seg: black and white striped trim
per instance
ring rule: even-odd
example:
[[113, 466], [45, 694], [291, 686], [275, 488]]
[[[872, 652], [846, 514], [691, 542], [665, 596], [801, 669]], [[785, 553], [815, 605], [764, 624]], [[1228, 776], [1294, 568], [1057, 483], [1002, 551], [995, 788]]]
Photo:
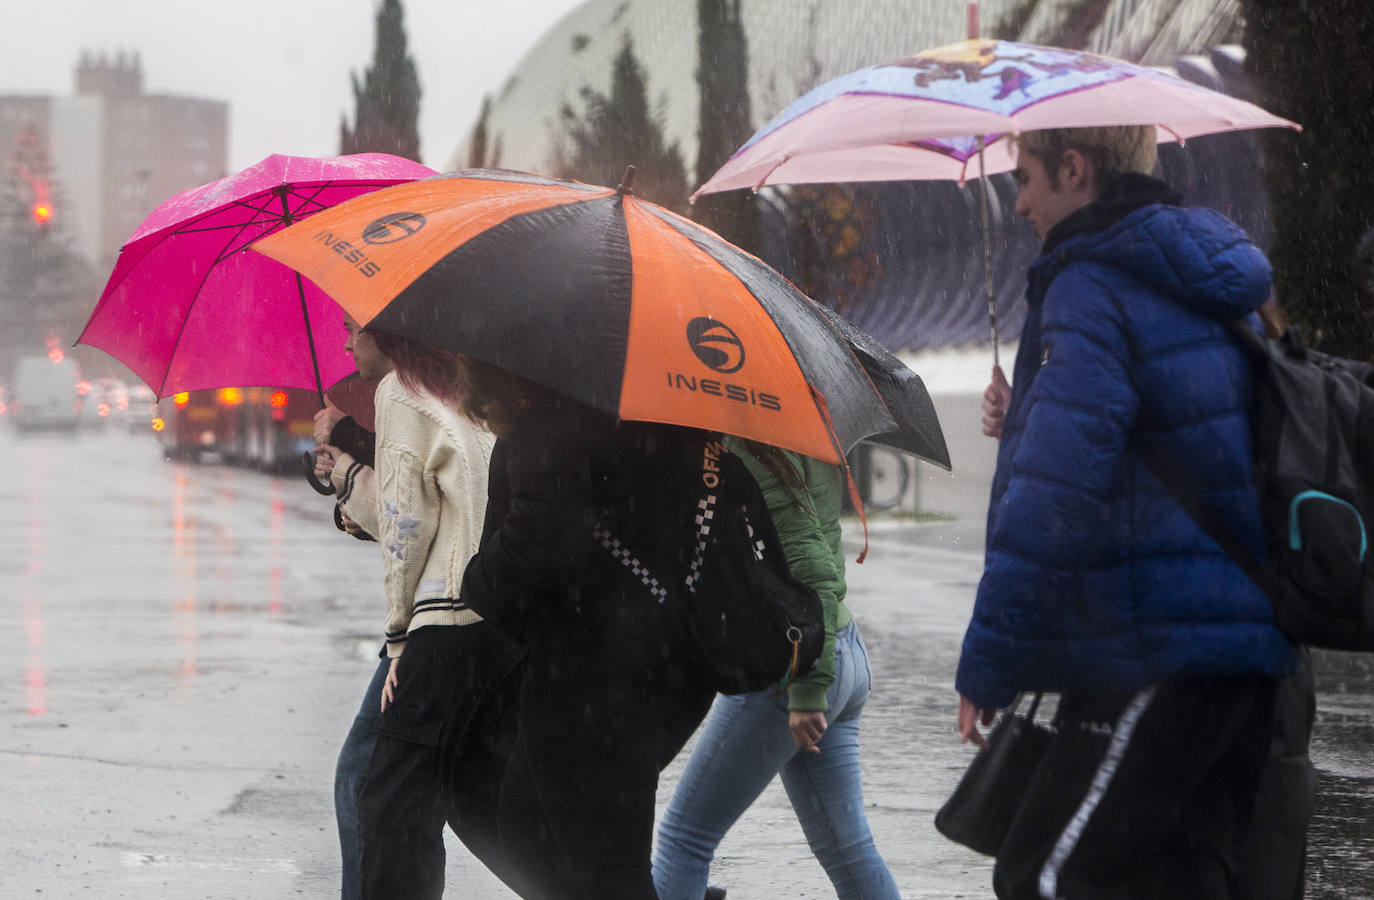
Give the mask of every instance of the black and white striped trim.
[[464, 601], [448, 598], [434, 598], [436, 599], [418, 600], [414, 602], [413, 615], [429, 612], [443, 612], [465, 610], [469, 608]]
[[341, 504], [346, 504], [351, 496], [352, 491], [355, 485], [355, 479], [357, 475], [362, 469], [366, 468], [361, 462], [353, 461], [346, 470], [343, 488], [337, 495], [337, 502]]
[[700, 580], [706, 546], [714, 519], [717, 496], [713, 493], [707, 493], [698, 503], [698, 511], [695, 517], [697, 532], [696, 547], [688, 571], [685, 583], [689, 592], [695, 592], [697, 582]]
[[607, 550], [637, 577], [659, 604], [665, 603], [668, 598], [668, 593], [643, 563], [618, 539], [599, 523], [594, 527], [594, 535]]
[[[695, 518], [697, 529], [696, 547], [688, 571], [685, 583], [688, 590], [694, 593], [701, 576], [704, 563], [704, 556], [715, 516], [718, 499], [716, 494], [708, 493], [698, 504], [698, 512]], [[766, 559], [766, 544], [756, 533], [746, 512], [744, 520], [756, 562]]]
[[1056, 900], [1059, 874], [1081, 838], [1092, 815], [1100, 803], [1119, 769], [1135, 729], [1154, 696], [1156, 687], [1152, 686], [1137, 693], [1129, 702], [1117, 721], [1108, 747], [1094, 775], [1087, 794], [1061, 833], [1040, 873], [1038, 886], [1040, 895], [1045, 900]]

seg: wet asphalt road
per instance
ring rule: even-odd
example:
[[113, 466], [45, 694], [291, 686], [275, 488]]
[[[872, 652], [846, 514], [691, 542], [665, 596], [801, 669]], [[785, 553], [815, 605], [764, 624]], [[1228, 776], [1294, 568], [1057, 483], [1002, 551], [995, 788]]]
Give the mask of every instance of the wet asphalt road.
[[[327, 503], [297, 478], [280, 478], [218, 466], [164, 462], [150, 434], [21, 437], [0, 426], [0, 673], [7, 688], [0, 706], [0, 859], [0, 897], [270, 898], [336, 896], [338, 859], [332, 808], [332, 763], [371, 671], [381, 607], [379, 551], [334, 531]], [[979, 506], [987, 492], [976, 463], [963, 481], [928, 472], [923, 483], [925, 505], [955, 517], [938, 522], [874, 521], [869, 562], [850, 570], [851, 600], [871, 652], [877, 687], [864, 717], [865, 797], [875, 836], [906, 898], [989, 897], [990, 861], [940, 839], [930, 821], [972, 753], [953, 736], [952, 672], [980, 566]], [[1313, 754], [1322, 773], [1318, 815], [1311, 832], [1310, 898], [1371, 898], [1374, 890], [1374, 659], [1334, 654], [1317, 658], [1320, 710]], [[734, 899], [833, 897], [776, 782], [726, 839], [712, 872]], [[451, 842], [448, 894], [483, 900], [512, 896]], [[666, 802], [683, 758], [665, 776], [660, 802]]]

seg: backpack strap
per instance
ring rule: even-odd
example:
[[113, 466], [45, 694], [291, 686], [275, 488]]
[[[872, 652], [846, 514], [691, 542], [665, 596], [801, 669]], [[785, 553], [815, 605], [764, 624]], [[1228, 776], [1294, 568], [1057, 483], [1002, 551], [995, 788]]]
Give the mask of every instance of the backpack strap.
[[636, 577], [661, 606], [668, 598], [668, 592], [651, 572], [634, 553], [608, 530], [598, 520], [593, 527], [593, 534], [605, 549]]
[[1169, 490], [1174, 497], [1193, 518], [1252, 579], [1261, 589], [1265, 589], [1260, 576], [1262, 566], [1254, 556], [1229, 527], [1211, 510], [1203, 504], [1198, 496], [1185, 485], [1174, 468], [1166, 463], [1158, 451], [1138, 444], [1143, 459], [1149, 469]]
[[[1256, 586], [1271, 600], [1279, 595], [1278, 588], [1269, 572], [1255, 557], [1236, 534], [1214, 512], [1204, 505], [1198, 495], [1187, 486], [1174, 467], [1167, 462], [1159, 451], [1144, 444], [1137, 437], [1135, 443], [1147, 467], [1165, 486], [1179, 503], [1245, 573]], [[1247, 319], [1226, 320], [1225, 325], [1245, 351], [1268, 359], [1271, 352], [1267, 339], [1256, 331]]]

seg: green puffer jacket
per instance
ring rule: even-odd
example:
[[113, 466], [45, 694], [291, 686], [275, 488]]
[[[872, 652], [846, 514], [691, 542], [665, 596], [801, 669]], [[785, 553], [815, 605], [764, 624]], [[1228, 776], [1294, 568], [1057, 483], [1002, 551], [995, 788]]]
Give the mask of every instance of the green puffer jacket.
[[824, 607], [825, 643], [816, 667], [789, 687], [789, 709], [795, 711], [826, 711], [826, 692], [834, 679], [835, 635], [853, 620], [844, 602], [846, 591], [840, 521], [844, 481], [839, 467], [786, 450], [781, 454], [795, 468], [805, 489], [803, 496], [795, 496], [784, 481], [740, 439], [726, 436], [724, 444], [743, 461], [761, 488], [793, 576], [816, 590]]

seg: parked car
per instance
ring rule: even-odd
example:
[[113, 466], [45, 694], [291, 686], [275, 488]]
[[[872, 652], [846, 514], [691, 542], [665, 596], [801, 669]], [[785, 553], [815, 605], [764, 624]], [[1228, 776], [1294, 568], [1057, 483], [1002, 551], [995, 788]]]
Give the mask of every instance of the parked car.
[[102, 377], [86, 382], [78, 382], [78, 393], [82, 395], [81, 422], [83, 428], [98, 430], [104, 429], [113, 423], [122, 423], [127, 413], [129, 405], [129, 397], [127, 385], [120, 378]]
[[158, 406], [156, 396], [152, 389], [141, 383], [128, 387], [128, 408], [123, 423], [129, 432], [149, 431], [155, 428], [154, 421], [158, 415]]

